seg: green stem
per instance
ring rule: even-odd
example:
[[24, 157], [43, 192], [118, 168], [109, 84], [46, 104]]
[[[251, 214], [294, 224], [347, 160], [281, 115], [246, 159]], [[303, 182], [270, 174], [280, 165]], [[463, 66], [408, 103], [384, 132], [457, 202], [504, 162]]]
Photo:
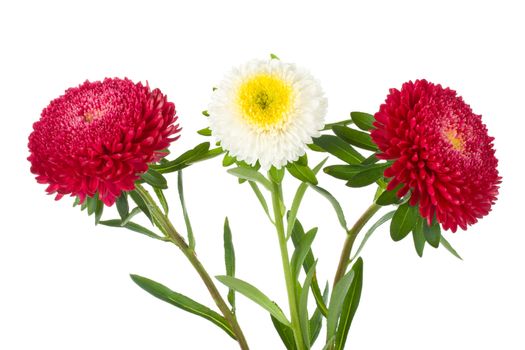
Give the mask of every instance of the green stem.
[[276, 183], [272, 179], [272, 202], [274, 215], [274, 219], [280, 247], [283, 269], [286, 283], [291, 319], [291, 324], [297, 349], [297, 350], [301, 350], [305, 349], [303, 338], [299, 321], [298, 306], [296, 296], [296, 284], [292, 276], [288, 251], [283, 220], [283, 215], [281, 209], [281, 185]]
[[198, 273], [204, 283], [217, 306], [231, 327], [242, 350], [249, 350], [247, 342], [234, 314], [233, 314], [219, 292], [211, 277], [207, 272], [197, 257], [194, 250], [188, 246], [183, 237], [178, 233], [169, 219], [160, 209], [146, 189], [141, 184], [136, 184], [136, 192], [140, 195], [147, 205], [151, 213], [156, 226], [160, 229], [165, 236], [180, 249]]
[[353, 227], [347, 232], [347, 236], [342, 250], [339, 262], [333, 284], [333, 288], [344, 275], [348, 266], [350, 262], [350, 256], [352, 248], [357, 236], [362, 229], [366, 224], [381, 207], [377, 204], [373, 203], [362, 215], [355, 223]]

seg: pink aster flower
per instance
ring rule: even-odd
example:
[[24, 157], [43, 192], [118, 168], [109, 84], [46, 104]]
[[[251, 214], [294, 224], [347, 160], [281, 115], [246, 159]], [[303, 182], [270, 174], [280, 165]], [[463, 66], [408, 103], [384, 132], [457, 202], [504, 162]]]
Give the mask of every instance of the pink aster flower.
[[397, 194], [400, 198], [411, 191], [410, 204], [419, 206], [420, 213], [430, 224], [435, 216], [444, 228], [455, 232], [458, 226], [464, 229], [489, 213], [496, 199], [501, 180], [497, 168], [498, 163], [493, 146], [494, 138], [489, 136], [480, 116], [473, 113], [470, 107], [453, 90], [421, 80], [403, 84], [401, 91], [392, 88], [386, 100], [375, 115], [374, 129], [371, 133], [372, 138], [382, 152], [377, 158], [395, 161], [390, 168], [386, 169], [385, 176], [391, 178], [387, 189], [392, 190], [400, 186]]
[[148, 169], [148, 164], [159, 160], [166, 154], [162, 151], [178, 138], [179, 128], [174, 104], [168, 101], [158, 88], [150, 92], [149, 86], [144, 86], [140, 83], [136, 84], [127, 79], [111, 79], [107, 78], [103, 81], [91, 82], [87, 81], [78, 87], [68, 89], [64, 95], [54, 100], [43, 110], [40, 120], [34, 123], [28, 146], [30, 153], [31, 170], [39, 183], [48, 184], [46, 191], [50, 194], [56, 193], [56, 200], [67, 194], [79, 197], [81, 204], [87, 196], [93, 197], [96, 193], [106, 205], [112, 205], [122, 192], [133, 190], [135, 181]]

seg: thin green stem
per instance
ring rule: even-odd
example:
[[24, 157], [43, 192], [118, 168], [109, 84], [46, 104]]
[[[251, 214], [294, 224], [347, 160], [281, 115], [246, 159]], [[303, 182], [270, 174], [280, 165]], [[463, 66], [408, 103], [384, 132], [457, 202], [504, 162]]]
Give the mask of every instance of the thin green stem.
[[272, 181], [272, 203], [274, 215], [274, 219], [280, 247], [283, 268], [287, 290], [291, 319], [291, 324], [297, 349], [297, 350], [301, 350], [305, 349], [303, 338], [299, 321], [298, 307], [296, 295], [296, 284], [292, 275], [283, 221], [283, 216], [281, 208], [281, 185]]
[[180, 249], [190, 262], [201, 278], [217, 306], [231, 327], [242, 350], [249, 350], [247, 342], [235, 316], [222, 297], [211, 277], [207, 272], [197, 257], [194, 250], [188, 246], [183, 237], [178, 233], [169, 219], [160, 209], [146, 189], [141, 184], [136, 184], [136, 190], [147, 205], [151, 212], [154, 223], [166, 237]]
[[347, 232], [347, 236], [342, 250], [339, 262], [333, 284], [333, 288], [344, 275], [348, 266], [350, 262], [350, 255], [355, 241], [357, 236], [362, 229], [366, 224], [381, 207], [377, 204], [373, 203], [362, 215], [355, 223], [353, 227]]

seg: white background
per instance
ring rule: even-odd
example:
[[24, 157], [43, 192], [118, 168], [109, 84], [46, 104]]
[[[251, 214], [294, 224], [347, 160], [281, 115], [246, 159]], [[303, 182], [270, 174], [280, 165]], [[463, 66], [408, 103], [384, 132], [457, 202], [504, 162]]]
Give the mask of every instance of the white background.
[[[499, 199], [492, 213], [467, 231], [447, 235], [465, 259], [461, 262], [442, 249], [426, 248], [424, 259], [417, 257], [410, 238], [396, 244], [389, 239], [386, 225], [372, 237], [364, 253], [365, 271], [363, 298], [348, 339], [348, 349], [525, 349], [525, 313], [523, 201], [524, 79], [524, 14], [519, 1], [381, 1], [330, 2], [224, 1], [177, 2], [41, 1], [4, 1], [0, 6], [1, 201], [0, 252], [0, 349], [235, 349], [237, 345], [215, 326], [151, 297], [134, 285], [127, 274], [136, 273], [153, 278], [206, 304], [213, 305], [199, 279], [177, 249], [131, 232], [93, 225], [93, 219], [71, 207], [71, 198], [55, 202], [29, 172], [27, 140], [31, 127], [49, 101], [84, 81], [123, 76], [158, 87], [176, 103], [184, 136], [171, 147], [175, 155], [204, 140], [195, 131], [206, 126], [206, 119], [200, 115], [210, 99], [211, 88], [230, 67], [253, 58], [266, 58], [272, 52], [309, 69], [321, 81], [329, 100], [329, 122], [346, 118], [351, 110], [376, 111], [390, 89], [410, 79], [424, 78], [456, 89], [478, 114], [482, 114], [495, 141], [503, 182]], [[186, 170], [186, 197], [196, 233], [198, 254], [212, 275], [223, 274], [222, 223], [226, 214], [230, 217], [237, 252], [238, 276], [253, 283], [286, 308], [286, 297], [276, 237], [247, 186], [239, 186], [215, 160]], [[319, 259], [319, 278], [332, 280], [344, 235], [327, 201], [308, 191], [300, 216], [306, 227], [321, 226], [314, 248]], [[238, 295], [239, 319], [254, 350], [282, 348], [266, 313]], [[319, 182], [338, 196], [352, 223], [371, 201], [372, 189], [350, 190], [341, 182], [322, 175]], [[169, 191], [173, 219], [180, 231], [184, 231], [175, 190]], [[289, 181], [287, 199], [297, 183]], [[173, 189], [176, 177], [169, 176]]]

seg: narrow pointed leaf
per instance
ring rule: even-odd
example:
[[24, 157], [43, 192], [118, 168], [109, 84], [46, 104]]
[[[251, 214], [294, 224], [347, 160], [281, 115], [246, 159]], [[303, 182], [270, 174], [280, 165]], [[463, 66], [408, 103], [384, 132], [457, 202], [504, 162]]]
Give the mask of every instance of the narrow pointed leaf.
[[363, 187], [374, 183], [383, 177], [384, 170], [390, 165], [386, 164], [375, 164], [364, 167], [364, 169], [349, 179], [346, 185], [350, 187]]
[[323, 196], [331, 203], [337, 215], [340, 224], [346, 232], [347, 230], [347, 224], [345, 216], [341, 206], [335, 197], [325, 189], [315, 185], [310, 185], [310, 187]]
[[129, 192], [129, 195], [140, 209], [148, 218], [151, 222], [153, 225], [153, 221], [149, 208], [137, 191], [134, 190]]
[[249, 168], [242, 167], [233, 168], [228, 170], [227, 172], [241, 179], [243, 179], [256, 182], [264, 186], [267, 190], [271, 191], [272, 186], [269, 180], [264, 177], [261, 173], [253, 169]]
[[[287, 220], [287, 226], [286, 239], [288, 240], [292, 233], [299, 208], [301, 202], [308, 187], [308, 184], [303, 182], [298, 187], [293, 200], [292, 203]], [[317, 174], [329, 158], [326, 158], [323, 160], [312, 169], [315, 175]]]
[[332, 129], [335, 134], [343, 140], [348, 143], [359, 148], [366, 149], [364, 150], [374, 151], [374, 152], [378, 150], [377, 146], [372, 140], [369, 134], [365, 132], [357, 130], [344, 126], [334, 126]]
[[182, 294], [176, 292], [159, 283], [144, 277], [136, 275], [130, 275], [133, 281], [140, 287], [150, 294], [159, 299], [188, 312], [204, 318], [218, 326], [226, 332], [231, 337], [235, 339], [235, 334], [226, 320], [223, 316], [205, 306]]
[[141, 208], [135, 207], [129, 213], [127, 217], [122, 220], [121, 225], [121, 226], [125, 226], [133, 217], [142, 212]]
[[328, 308], [327, 327], [327, 339], [330, 339], [336, 335], [337, 325], [348, 290], [354, 278], [355, 274], [355, 270], [350, 270], [341, 278], [334, 288], [330, 300]]
[[342, 309], [340, 318], [338, 323], [335, 341], [335, 350], [343, 350], [353, 318], [357, 310], [359, 303], [362, 289], [363, 267], [363, 261], [360, 257], [354, 264], [351, 269], [354, 273], [354, 277], [347, 291]]
[[445, 236], [441, 235], [440, 240], [441, 245], [447, 249], [450, 253], [456, 257], [461, 260], [464, 260], [444, 237]]
[[389, 191], [385, 190], [376, 200], [376, 204], [383, 206], [387, 206], [392, 204], [396, 204], [400, 203], [401, 199], [397, 196], [397, 192], [404, 186], [400, 184], [399, 186], [398, 186], [394, 189]]
[[224, 167], [228, 167], [235, 163], [236, 159], [237, 158], [230, 156], [227, 152], [224, 156], [222, 163], [222, 164]]
[[98, 194], [96, 194], [95, 197], [86, 197], [87, 207], [87, 211], [89, 216], [90, 216], [95, 212], [97, 205], [98, 198]]
[[302, 165], [298, 163], [289, 163], [286, 167], [289, 173], [300, 181], [317, 185], [318, 182], [316, 177], [314, 173], [308, 166]]
[[425, 241], [425, 236], [423, 230], [423, 219], [419, 216], [416, 221], [416, 225], [414, 227], [412, 231], [414, 246], [419, 257], [422, 257], [426, 240]]
[[[223, 236], [224, 242], [225, 262], [226, 272], [227, 276], [235, 277], [235, 252], [233, 243], [231, 230], [229, 225], [229, 221], [226, 216], [224, 224], [224, 232]], [[230, 288], [228, 294], [228, 300], [233, 310], [235, 310], [235, 293], [234, 289]]]
[[104, 204], [102, 201], [97, 199], [96, 203], [95, 214], [95, 225], [98, 225], [102, 217], [103, 212], [104, 208]]
[[182, 154], [174, 160], [166, 162], [161, 164], [155, 165], [151, 165], [150, 168], [155, 170], [160, 173], [166, 173], [175, 172], [183, 169], [195, 163], [216, 157], [224, 152], [220, 147], [210, 150], [210, 142], [205, 142], [198, 145], [192, 149]]
[[417, 207], [411, 206], [407, 203], [399, 206], [394, 215], [391, 222], [390, 229], [391, 238], [395, 241], [399, 241], [406, 237], [410, 232], [416, 224], [416, 220], [418, 216]]
[[325, 167], [323, 171], [327, 174], [338, 179], [347, 180], [347, 181], [363, 170], [361, 166], [351, 165], [346, 164], [344, 165], [333, 165]]
[[307, 256], [310, 252], [311, 246], [314, 240], [317, 233], [317, 228], [311, 230], [302, 237], [299, 243], [292, 256], [291, 263], [292, 272], [296, 280], [299, 275], [302, 266]]
[[102, 225], [113, 227], [125, 228], [135, 232], [143, 234], [149, 237], [163, 241], [166, 241], [166, 239], [158, 235], [152, 231], [140, 225], [130, 221], [124, 225], [123, 226], [120, 219], [114, 219], [112, 220], [107, 220], [98, 222]]
[[169, 206], [162, 189], [158, 188], [154, 188], [154, 191], [158, 199], [160, 204], [163, 209], [165, 215], [168, 215], [169, 211]]
[[308, 350], [310, 347], [310, 329], [308, 309], [308, 297], [310, 288], [315, 272], [316, 261], [314, 263], [307, 274], [302, 288], [300, 293], [299, 300], [299, 321], [301, 329], [301, 332], [303, 336], [303, 340]]
[[353, 261], [358, 256], [359, 256], [365, 245], [372, 234], [382, 225], [388, 221], [394, 216], [395, 210], [387, 213], [375, 222], [368, 230], [364, 236], [361, 242], [359, 247], [356, 252], [351, 259]]
[[154, 188], [165, 189], [167, 189], [167, 181], [162, 174], [161, 174], [153, 169], [150, 168], [149, 170], [141, 175], [141, 179], [143, 180]]
[[322, 130], [324, 131], [326, 130], [330, 130], [335, 126], [341, 125], [343, 126], [348, 125], [353, 123], [353, 120], [351, 119], [347, 119], [338, 122], [330, 123], [325, 124], [325, 125]]
[[268, 205], [266, 200], [264, 196], [256, 183], [252, 181], [248, 181], [248, 182], [256, 196], [260, 203], [267, 216], [272, 223], [274, 223], [274, 221], [270, 214]]
[[[310, 319], [309, 323], [310, 331], [310, 345], [314, 345], [317, 338], [320, 333], [322, 326], [323, 315], [322, 311], [318, 306], [314, 312], [314, 313]], [[327, 282], [321, 298], [323, 304], [327, 303], [329, 292], [329, 286]]]
[[435, 217], [431, 226], [428, 226], [426, 219], [423, 219], [423, 230], [426, 241], [434, 248], [438, 248], [440, 243], [441, 237], [441, 231], [440, 226]]
[[347, 143], [336, 136], [330, 135], [323, 135], [318, 138], [313, 139], [314, 144], [349, 164], [360, 164], [365, 158], [351, 146]]
[[282, 181], [284, 177], [285, 173], [285, 169], [282, 167], [278, 169], [273, 166], [272, 166], [269, 171], [269, 176], [271, 180], [278, 184], [280, 184]]
[[354, 122], [356, 126], [360, 128], [362, 130], [368, 131], [374, 128], [373, 123], [375, 120], [374, 116], [370, 114], [362, 112], [351, 112], [350, 114], [353, 122]]
[[128, 196], [127, 192], [122, 192], [122, 194], [117, 198], [116, 203], [117, 210], [122, 220], [123, 220], [128, 216], [129, 212]]
[[177, 184], [179, 197], [183, 213], [183, 217], [185, 222], [185, 224], [187, 231], [188, 243], [190, 248], [193, 249], [195, 248], [195, 240], [191, 223], [189, 217], [185, 202], [184, 196], [183, 175], [182, 171], [178, 171], [178, 179]]
[[281, 339], [287, 350], [295, 350], [297, 349], [292, 328], [288, 326], [283, 324], [279, 321], [273, 316], [271, 316], [271, 319], [274, 326]]
[[228, 287], [233, 289], [253, 301], [266, 310], [277, 319], [277, 320], [285, 325], [289, 326], [290, 324], [286, 317], [278, 306], [273, 302], [263, 293], [258, 289], [252, 285], [242, 280], [229, 276], [215, 276], [219, 281]]

